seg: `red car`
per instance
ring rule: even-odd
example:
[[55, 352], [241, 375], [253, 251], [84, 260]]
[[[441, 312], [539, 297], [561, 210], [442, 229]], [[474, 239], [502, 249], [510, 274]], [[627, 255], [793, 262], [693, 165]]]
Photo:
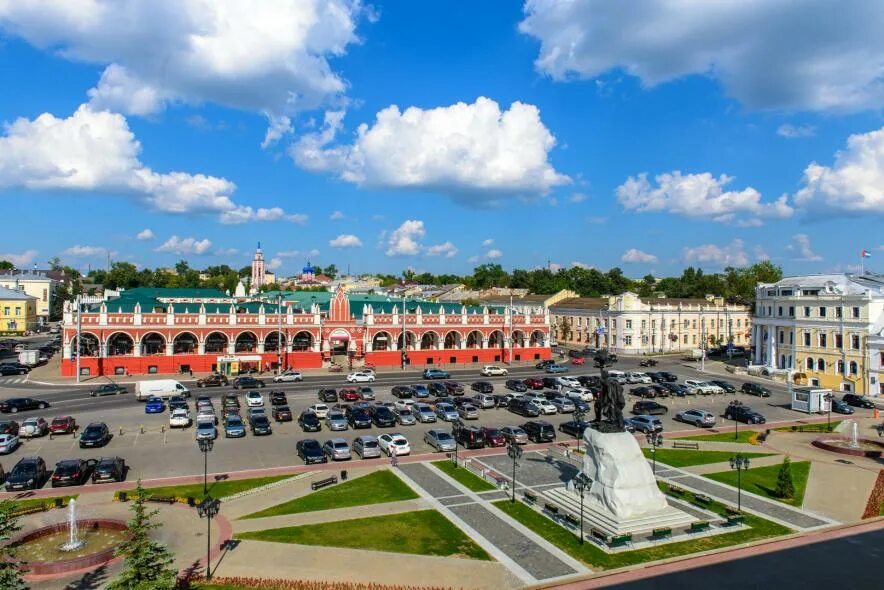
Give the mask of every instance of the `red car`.
[[502, 447], [506, 445], [506, 439], [500, 429], [493, 427], [483, 427], [482, 429], [484, 434], [486, 447]]
[[339, 392], [339, 396], [342, 401], [351, 402], [360, 401], [361, 397], [358, 391], [354, 388], [344, 388]]
[[544, 388], [543, 380], [535, 377], [536, 378], [527, 378], [523, 381], [526, 386], [530, 389], [535, 390], [540, 390]]
[[50, 432], [53, 434], [69, 434], [74, 433], [77, 427], [76, 420], [70, 416], [54, 417], [50, 425]]
[[579, 365], [584, 365], [585, 363], [585, 358], [583, 357], [573, 357], [571, 360], [571, 364], [576, 366]]

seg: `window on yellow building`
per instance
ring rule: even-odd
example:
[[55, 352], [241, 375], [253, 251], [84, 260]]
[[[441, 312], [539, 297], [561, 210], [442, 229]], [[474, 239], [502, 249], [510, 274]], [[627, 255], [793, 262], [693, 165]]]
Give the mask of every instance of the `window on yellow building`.
[[856, 361], [852, 361], [849, 363], [850, 373], [852, 375], [857, 375], [858, 373], [858, 364]]
[[819, 347], [824, 348], [828, 347], [827, 346], [827, 334], [825, 333], [820, 333], [819, 336]]
[[806, 366], [807, 370], [812, 371], [814, 370], [815, 366], [813, 358], [809, 357], [806, 360]]
[[834, 339], [836, 348], [841, 349], [843, 346], [843, 338], [841, 334], [835, 334]]
[[15, 314], [16, 316], [20, 316], [21, 314], [21, 307], [17, 306], [15, 309]]
[[817, 360], [817, 371], [820, 372], [825, 372], [826, 366], [825, 360], [821, 358]]
[[855, 335], [851, 335], [851, 348], [857, 351], [860, 347], [860, 339], [859, 335], [853, 334]]

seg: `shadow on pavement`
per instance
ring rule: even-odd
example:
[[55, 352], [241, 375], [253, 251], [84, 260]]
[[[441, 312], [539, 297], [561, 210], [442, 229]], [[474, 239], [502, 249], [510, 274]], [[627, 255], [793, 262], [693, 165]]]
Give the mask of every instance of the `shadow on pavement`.
[[86, 573], [77, 580], [71, 582], [64, 587], [64, 590], [88, 590], [97, 589], [104, 586], [104, 584], [107, 580], [107, 575], [106, 566], [101, 566], [96, 569]]

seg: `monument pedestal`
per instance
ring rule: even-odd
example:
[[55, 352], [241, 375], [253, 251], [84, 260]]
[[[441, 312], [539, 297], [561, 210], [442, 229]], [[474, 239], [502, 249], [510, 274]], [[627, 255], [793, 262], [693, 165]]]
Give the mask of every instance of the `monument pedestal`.
[[[592, 483], [584, 494], [583, 519], [589, 526], [609, 536], [620, 536], [628, 533], [635, 535], [655, 529], [687, 527], [696, 520], [692, 515], [669, 505], [664, 495], [657, 486], [655, 478], [634, 436], [626, 432], [605, 433], [589, 428], [584, 433], [586, 448], [583, 471]], [[545, 501], [579, 517], [580, 513], [580, 495], [575, 491], [564, 486], [545, 491], [541, 495]]]

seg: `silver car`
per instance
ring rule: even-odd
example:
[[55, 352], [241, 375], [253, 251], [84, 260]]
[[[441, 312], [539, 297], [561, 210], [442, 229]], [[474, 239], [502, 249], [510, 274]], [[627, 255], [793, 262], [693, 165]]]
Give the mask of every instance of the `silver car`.
[[359, 391], [360, 397], [364, 400], [375, 400], [375, 393], [371, 387], [360, 387], [358, 391]]
[[575, 406], [572, 400], [565, 397], [558, 397], [560, 398], [555, 398], [549, 401], [553, 405], [554, 405], [559, 413], [573, 413], [575, 410]]
[[493, 396], [488, 394], [477, 394], [471, 399], [475, 400], [475, 405], [483, 409], [493, 409], [496, 405], [495, 400]]
[[336, 411], [329, 411], [326, 417], [326, 424], [330, 431], [343, 431], [348, 429], [349, 425], [346, 417], [342, 412]]
[[478, 408], [470, 404], [464, 404], [459, 407], [458, 412], [460, 417], [464, 419], [479, 419], [479, 412]]
[[365, 435], [357, 437], [353, 442], [352, 451], [362, 459], [377, 458], [381, 457], [381, 452], [377, 437]]
[[414, 413], [410, 410], [406, 408], [394, 410], [394, 414], [397, 420], [400, 425], [412, 425], [416, 424], [416, 419]]
[[436, 409], [435, 411], [438, 418], [444, 421], [454, 421], [460, 418], [458, 411], [452, 404], [444, 403], [436, 404]]
[[323, 446], [323, 451], [328, 458], [335, 461], [346, 460], [351, 460], [351, 450], [349, 445], [345, 439], [341, 438], [335, 438], [327, 441]]
[[451, 434], [447, 431], [439, 429], [429, 429], [424, 436], [424, 441], [435, 450], [443, 452], [450, 452], [455, 450], [456, 444], [455, 440]]
[[425, 404], [416, 404], [413, 411], [419, 421], [423, 423], [434, 423], [438, 420], [436, 415], [431, 406]]

